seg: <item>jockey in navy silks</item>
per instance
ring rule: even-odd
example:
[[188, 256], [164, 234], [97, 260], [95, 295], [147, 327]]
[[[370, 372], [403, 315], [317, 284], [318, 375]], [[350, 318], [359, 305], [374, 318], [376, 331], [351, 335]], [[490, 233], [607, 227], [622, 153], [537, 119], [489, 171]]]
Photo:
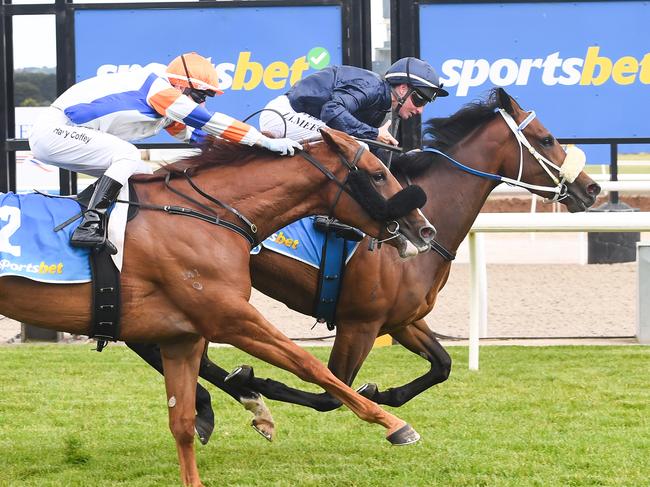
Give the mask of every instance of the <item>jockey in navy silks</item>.
[[[383, 77], [371, 71], [351, 66], [330, 66], [308, 76], [294, 85], [287, 93], [272, 100], [265, 108], [279, 112], [284, 119], [267, 109], [260, 114], [260, 129], [278, 137], [286, 136], [295, 140], [308, 140], [316, 137], [321, 126], [326, 125], [359, 138], [374, 140], [393, 145], [399, 145], [389, 130], [392, 120], [405, 119], [422, 113], [425, 105], [440, 97], [448, 96], [448, 92], [444, 90], [436, 72], [428, 63], [413, 57], [399, 59], [390, 67]], [[385, 118], [390, 113], [391, 119], [384, 123]]]

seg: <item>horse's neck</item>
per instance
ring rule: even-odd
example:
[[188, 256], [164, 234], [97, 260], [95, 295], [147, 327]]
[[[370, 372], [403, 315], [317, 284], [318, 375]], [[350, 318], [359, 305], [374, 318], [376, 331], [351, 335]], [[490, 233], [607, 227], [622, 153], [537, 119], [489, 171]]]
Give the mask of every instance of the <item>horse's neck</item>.
[[252, 161], [244, 165], [230, 166], [225, 165], [213, 170], [217, 173], [210, 174], [206, 171], [197, 175], [196, 182], [204, 191], [229, 204], [257, 226], [257, 236], [261, 240], [276, 230], [303, 216], [322, 210], [322, 198], [318, 196], [325, 179], [305, 170], [309, 165], [299, 157]]
[[[442, 160], [436, 163], [443, 166], [429, 169], [423, 177], [413, 180], [414, 184], [421, 185], [429, 197], [423, 211], [426, 217], [433, 222], [437, 230], [436, 240], [447, 249], [452, 252], [456, 251], [466, 236], [490, 193], [496, 185], [494, 181], [469, 174]], [[475, 168], [477, 166], [462, 154], [468, 151], [455, 151], [449, 155]]]

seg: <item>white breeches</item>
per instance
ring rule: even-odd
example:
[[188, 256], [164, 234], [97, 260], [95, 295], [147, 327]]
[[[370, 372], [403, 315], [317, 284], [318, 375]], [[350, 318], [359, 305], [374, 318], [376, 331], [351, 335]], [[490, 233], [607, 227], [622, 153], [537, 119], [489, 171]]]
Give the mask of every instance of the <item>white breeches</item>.
[[[320, 138], [319, 128], [326, 124], [322, 121], [304, 112], [294, 112], [286, 95], [282, 95], [270, 101], [264, 109], [270, 109], [276, 110], [279, 114], [268, 110], [264, 110], [259, 116], [260, 130], [267, 133], [276, 138], [285, 137], [299, 141], [306, 141], [316, 138]], [[286, 136], [285, 133], [285, 125], [282, 118], [286, 121]]]
[[152, 173], [151, 168], [141, 159], [139, 150], [132, 144], [113, 135], [73, 124], [62, 111], [53, 107], [49, 107], [34, 125], [29, 140], [31, 149], [35, 158], [45, 163], [76, 172], [98, 177], [104, 174], [124, 186], [131, 175], [138, 173]]

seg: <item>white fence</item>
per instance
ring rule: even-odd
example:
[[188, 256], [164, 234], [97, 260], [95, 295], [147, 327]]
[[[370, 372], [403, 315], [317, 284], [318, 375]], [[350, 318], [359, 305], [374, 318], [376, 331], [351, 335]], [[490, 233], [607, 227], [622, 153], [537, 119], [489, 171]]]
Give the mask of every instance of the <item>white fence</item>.
[[[639, 178], [621, 180], [617, 181], [611, 181], [605, 180], [601, 181], [597, 181], [603, 192], [609, 192], [613, 191], [624, 192], [629, 192], [637, 194], [646, 193], [650, 193], [650, 175], [640, 175]], [[510, 196], [534, 196], [527, 190], [523, 188], [511, 186], [504, 184], [499, 184], [491, 193], [491, 195]]]
[[471, 297], [469, 335], [469, 369], [478, 371], [479, 363], [479, 337], [487, 332], [487, 276], [482, 233], [533, 232], [650, 232], [650, 212], [626, 212], [604, 213], [480, 213], [468, 235], [471, 273]]

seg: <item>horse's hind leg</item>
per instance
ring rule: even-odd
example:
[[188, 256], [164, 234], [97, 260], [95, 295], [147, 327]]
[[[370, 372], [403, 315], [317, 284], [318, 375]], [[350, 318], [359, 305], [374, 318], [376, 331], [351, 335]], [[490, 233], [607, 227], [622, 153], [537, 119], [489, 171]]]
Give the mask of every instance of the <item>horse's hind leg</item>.
[[161, 345], [161, 350], [166, 388], [170, 430], [175, 438], [180, 467], [181, 477], [184, 486], [198, 487], [203, 485], [200, 480], [194, 450], [194, 434], [195, 430], [194, 415], [196, 387], [200, 359], [206, 344], [205, 340], [199, 337], [192, 337], [175, 343]]
[[379, 404], [383, 404], [398, 407], [404, 404], [431, 387], [446, 380], [450, 375], [452, 361], [449, 355], [439, 342], [424, 320], [418, 320], [409, 325], [390, 334], [402, 345], [409, 350], [430, 362], [430, 370], [423, 375], [402, 386], [391, 388], [380, 392], [374, 384], [366, 390], [370, 393], [366, 396]]
[[[275, 431], [275, 423], [269, 410], [260, 394], [246, 387], [237, 385], [230, 382], [224, 382], [228, 372], [213, 363], [205, 353], [201, 359], [199, 376], [227, 393], [254, 415], [251, 425], [258, 432], [268, 440], [272, 441]], [[201, 384], [197, 384], [196, 399], [196, 412], [195, 425], [197, 433], [202, 444], [207, 444], [214, 429], [214, 415], [212, 407], [210, 394]], [[163, 374], [162, 362], [159, 345], [127, 342], [126, 345], [156, 370]]]
[[206, 352], [201, 360], [199, 376], [221, 389], [243, 405], [246, 410], [250, 411], [254, 415], [250, 425], [261, 435], [267, 440], [272, 441], [275, 433], [275, 424], [272, 416], [261, 395], [247, 387], [231, 383], [225, 380], [228, 375], [226, 371], [210, 360]]
[[226, 300], [228, 306], [221, 306], [217, 324], [210, 339], [215, 341], [229, 343], [267, 362], [290, 371], [303, 380], [318, 384], [346, 405], [359, 417], [368, 422], [380, 424], [386, 428], [389, 441], [398, 444], [406, 444], [418, 441], [419, 435], [401, 420], [360, 395], [334, 376], [324, 364], [295, 344], [280, 332], [259, 313], [254, 307], [244, 300]]
[[[197, 433], [202, 444], [207, 444], [214, 429], [214, 414], [211, 403], [211, 398], [209, 392], [201, 385], [197, 384], [195, 407], [196, 411], [195, 425]], [[140, 343], [126, 342], [126, 345], [152, 367], [163, 375], [163, 368], [159, 345], [152, 343]]]

